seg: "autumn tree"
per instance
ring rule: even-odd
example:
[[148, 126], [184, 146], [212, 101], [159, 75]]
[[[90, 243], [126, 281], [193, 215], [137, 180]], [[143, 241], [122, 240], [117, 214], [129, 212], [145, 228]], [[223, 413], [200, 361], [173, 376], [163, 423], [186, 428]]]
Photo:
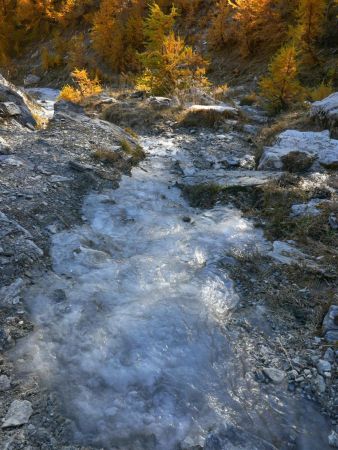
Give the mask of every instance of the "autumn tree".
[[217, 7], [217, 12], [212, 24], [210, 33], [211, 39], [211, 45], [217, 46], [226, 45], [232, 42], [236, 42], [240, 49], [242, 55], [246, 57], [257, 52], [257, 50], [264, 47], [264, 51], [270, 50], [279, 46], [287, 29], [287, 25], [283, 22], [279, 7], [279, 2], [271, 0], [219, 0]]
[[292, 33], [301, 52], [305, 64], [313, 64], [318, 62], [318, 58], [316, 50], [316, 45], [324, 30], [325, 17], [328, 6], [327, 0], [300, 0], [296, 14], [297, 20], [297, 24]]
[[100, 4], [100, 8], [94, 16], [91, 34], [93, 41], [93, 47], [102, 58], [109, 64], [112, 69], [119, 69], [119, 62], [123, 49], [123, 34], [122, 27], [117, 20], [118, 14], [123, 10], [123, 1], [117, 0], [102, 0]]
[[262, 96], [267, 99], [272, 110], [277, 111], [288, 108], [294, 103], [301, 101], [304, 96], [304, 91], [298, 79], [297, 51], [294, 45], [289, 45], [281, 48], [280, 50], [273, 59], [269, 67], [269, 75], [261, 79], [260, 86]]
[[230, 36], [229, 31], [230, 26], [229, 20], [231, 16], [232, 9], [228, 1], [229, 0], [222, 0], [218, 1], [216, 10], [217, 12], [214, 17], [211, 24], [208, 35], [209, 39], [209, 44], [213, 47], [220, 48], [227, 44], [230, 40]]
[[143, 41], [143, 24], [142, 17], [145, 6], [145, 2], [141, 0], [122, 1], [120, 0], [102, 0], [98, 11], [94, 14], [93, 23], [91, 34], [93, 41], [93, 46], [96, 51], [109, 66], [116, 72], [125, 70], [130, 71], [136, 70], [139, 66], [138, 62], [137, 53], [141, 48]]
[[16, 28], [16, 18], [15, 14], [16, 6], [16, 0], [0, 0], [0, 66], [6, 66], [9, 62], [10, 57], [16, 53], [18, 49], [18, 34]]
[[187, 46], [182, 38], [175, 36], [173, 29], [177, 12], [173, 6], [169, 14], [165, 14], [156, 3], [151, 5], [149, 15], [145, 20], [144, 33], [146, 38], [145, 45], [145, 50], [141, 55], [141, 59], [144, 69], [144, 71], [138, 81], [138, 87], [159, 95], [167, 95], [176, 91], [182, 91], [191, 87], [196, 86], [207, 85], [206, 72], [206, 63], [201, 56], [196, 53], [191, 47]]

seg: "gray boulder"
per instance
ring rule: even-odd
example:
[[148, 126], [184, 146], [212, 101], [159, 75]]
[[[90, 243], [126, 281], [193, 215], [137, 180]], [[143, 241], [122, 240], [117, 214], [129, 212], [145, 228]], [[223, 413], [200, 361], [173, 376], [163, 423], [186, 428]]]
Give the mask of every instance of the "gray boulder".
[[155, 109], [165, 109], [170, 108], [172, 104], [172, 100], [170, 98], [162, 97], [150, 97], [148, 101], [149, 104]]
[[332, 137], [338, 138], [338, 92], [336, 92], [327, 97], [320, 101], [313, 103], [311, 109], [311, 117], [321, 124], [330, 129]]
[[9, 117], [18, 116], [21, 114], [21, 110], [20, 107], [13, 102], [0, 102], [0, 116], [5, 117]]
[[330, 342], [338, 342], [338, 305], [332, 305], [329, 310], [324, 319], [323, 324], [323, 330], [326, 340]]
[[0, 155], [7, 155], [11, 153], [11, 149], [10, 147], [5, 140], [1, 136], [0, 138]]
[[29, 420], [33, 412], [32, 406], [30, 402], [26, 400], [20, 401], [22, 400], [14, 400], [11, 404], [9, 409], [6, 415], [3, 423], [2, 428], [17, 427], [26, 424]]
[[330, 138], [329, 131], [315, 132], [303, 132], [295, 130], [287, 130], [280, 134], [277, 138], [275, 145], [264, 148], [264, 150], [258, 168], [260, 170], [274, 170], [303, 171], [311, 168], [317, 159], [319, 164], [328, 169], [334, 169], [338, 168], [338, 140]]
[[34, 127], [36, 126], [36, 122], [33, 116], [32, 111], [34, 106], [34, 102], [28, 98], [28, 97], [24, 92], [17, 88], [9, 82], [0, 74], [0, 102], [1, 106], [0, 110], [0, 114], [13, 118], [23, 126]]
[[269, 368], [264, 368], [263, 371], [264, 375], [273, 383], [275, 384], [279, 384], [283, 382], [286, 376], [285, 372], [281, 370], [275, 368], [267, 367]]
[[42, 79], [38, 76], [33, 74], [30, 74], [24, 78], [24, 86], [30, 86], [38, 84], [41, 80]]

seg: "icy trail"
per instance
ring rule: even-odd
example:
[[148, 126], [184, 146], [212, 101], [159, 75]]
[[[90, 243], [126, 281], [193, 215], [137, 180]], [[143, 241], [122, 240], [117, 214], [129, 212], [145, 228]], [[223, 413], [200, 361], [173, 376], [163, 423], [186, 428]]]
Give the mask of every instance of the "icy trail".
[[323, 438], [313, 426], [320, 419], [302, 403], [286, 401], [284, 394], [266, 393], [254, 379], [245, 363], [245, 353], [239, 362], [232, 353], [237, 331], [227, 329], [227, 321], [239, 300], [232, 282], [219, 263], [233, 249], [249, 251], [266, 245], [261, 232], [241, 217], [240, 212], [229, 207], [217, 206], [208, 212], [189, 207], [177, 186], [181, 176], [176, 169], [179, 160], [181, 167], [190, 166], [189, 175], [193, 175], [189, 155], [174, 138], [146, 138], [143, 143], [149, 157], [133, 172], [132, 177], [124, 177], [118, 190], [89, 194], [83, 207], [86, 224], [55, 236], [52, 248], [54, 272], [32, 288], [27, 299], [37, 330], [20, 350], [32, 359], [31, 369], [40, 374], [41, 380], [58, 393], [65, 412], [75, 423], [74, 442], [111, 449], [136, 450], [173, 450], [203, 443], [208, 431], [224, 421], [231, 421], [281, 449], [292, 448], [285, 444], [291, 429], [301, 432], [300, 448], [310, 448], [308, 443], [318, 441], [313, 448], [326, 448]]

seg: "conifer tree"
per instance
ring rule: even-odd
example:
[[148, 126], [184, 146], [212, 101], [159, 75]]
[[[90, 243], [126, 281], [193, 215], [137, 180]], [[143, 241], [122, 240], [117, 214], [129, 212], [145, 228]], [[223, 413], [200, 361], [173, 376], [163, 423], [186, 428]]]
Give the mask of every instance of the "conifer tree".
[[242, 55], [245, 57], [252, 55], [259, 49], [264, 47], [264, 51], [270, 50], [279, 47], [284, 38], [288, 26], [283, 22], [278, 1], [270, 0], [219, 0], [217, 9], [217, 13], [213, 21], [210, 32], [211, 42], [212, 46], [228, 45], [232, 42], [236, 42], [239, 46]]
[[268, 101], [272, 110], [277, 111], [288, 108], [294, 103], [301, 101], [304, 96], [304, 91], [297, 77], [298, 73], [297, 58], [297, 52], [293, 44], [281, 48], [280, 50], [273, 59], [269, 67], [269, 75], [261, 79], [260, 84], [261, 93]]
[[141, 55], [141, 60], [145, 70], [142, 75], [138, 80], [138, 87], [159, 95], [167, 95], [176, 91], [180, 91], [198, 85], [207, 85], [206, 72], [206, 63], [201, 56], [194, 52], [192, 48], [186, 45], [183, 39], [176, 37], [173, 30], [175, 21], [177, 14], [175, 7], [172, 8], [169, 14], [165, 14], [156, 3], [151, 5], [149, 15], [145, 21], [144, 33], [146, 38], [145, 45], [146, 49]]
[[302, 54], [305, 64], [313, 64], [318, 62], [318, 57], [316, 53], [316, 44], [324, 29], [325, 14], [328, 6], [327, 0], [299, 0], [299, 3], [296, 15], [298, 21], [297, 25], [293, 31], [294, 36]]
[[93, 41], [93, 47], [97, 52], [110, 66], [113, 70], [117, 71], [120, 67], [121, 56], [123, 52], [123, 33], [122, 24], [119, 23], [118, 18], [119, 13], [123, 10], [124, 2], [120, 0], [102, 0], [99, 9], [94, 16], [93, 22], [93, 26], [91, 34]]

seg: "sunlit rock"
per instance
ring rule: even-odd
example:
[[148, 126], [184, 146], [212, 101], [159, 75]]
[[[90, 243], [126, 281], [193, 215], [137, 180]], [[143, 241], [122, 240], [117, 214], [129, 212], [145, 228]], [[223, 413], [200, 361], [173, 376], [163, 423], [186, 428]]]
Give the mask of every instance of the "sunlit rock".
[[338, 91], [320, 101], [318, 101], [312, 104], [311, 111], [311, 117], [315, 118], [319, 123], [329, 128], [332, 133], [332, 137], [338, 138]]
[[[264, 149], [258, 168], [261, 170], [281, 170], [285, 169], [285, 158], [290, 156], [290, 154], [297, 152], [299, 158], [300, 153], [303, 157], [300, 169], [311, 168], [317, 158], [321, 166], [331, 169], [338, 168], [338, 140], [332, 139], [330, 137], [329, 131], [315, 132], [303, 132], [295, 130], [287, 130], [279, 135], [276, 142], [273, 146]], [[297, 171], [297, 167], [293, 171]], [[287, 164], [290, 165], [290, 160]]]

